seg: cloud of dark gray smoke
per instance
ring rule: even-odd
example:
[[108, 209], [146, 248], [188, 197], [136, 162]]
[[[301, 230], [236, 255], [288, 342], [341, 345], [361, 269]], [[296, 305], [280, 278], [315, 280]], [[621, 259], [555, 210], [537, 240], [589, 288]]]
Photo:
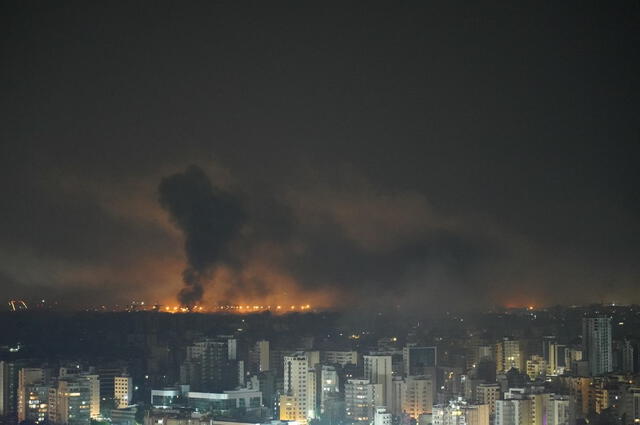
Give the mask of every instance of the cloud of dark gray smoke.
[[238, 201], [234, 196], [215, 187], [201, 168], [191, 165], [183, 172], [163, 178], [159, 186], [159, 200], [161, 205], [170, 215], [171, 219], [183, 233], [185, 238], [185, 248], [188, 264], [183, 273], [184, 286], [178, 294], [178, 299], [182, 305], [192, 307], [202, 299], [204, 292], [204, 283], [210, 275], [213, 267], [222, 260], [229, 243], [237, 234], [244, 220], [244, 212]]

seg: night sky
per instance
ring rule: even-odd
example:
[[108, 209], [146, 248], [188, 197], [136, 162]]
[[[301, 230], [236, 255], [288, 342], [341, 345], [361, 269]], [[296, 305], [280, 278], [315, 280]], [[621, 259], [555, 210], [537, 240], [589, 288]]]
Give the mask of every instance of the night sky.
[[137, 298], [160, 303], [277, 302], [303, 302], [325, 307], [397, 305], [420, 309], [566, 304], [593, 302], [640, 302], [640, 166], [640, 2], [461, 2], [175, 2], [5, 1], [1, 4], [0, 131], [0, 293], [4, 297], [46, 297], [74, 305], [129, 302]]

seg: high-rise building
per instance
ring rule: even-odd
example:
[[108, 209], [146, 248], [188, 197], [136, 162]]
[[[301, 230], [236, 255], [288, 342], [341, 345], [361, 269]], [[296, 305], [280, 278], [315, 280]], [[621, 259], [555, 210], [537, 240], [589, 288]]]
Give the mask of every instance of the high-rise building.
[[98, 375], [86, 374], [83, 373], [79, 374], [66, 376], [59, 378], [56, 390], [50, 393], [55, 399], [50, 398], [50, 403], [52, 406], [49, 417], [51, 421], [61, 425], [85, 425], [89, 423], [91, 419], [97, 419], [100, 415], [100, 384]]
[[495, 425], [570, 425], [574, 423], [574, 416], [575, 405], [572, 397], [556, 395], [552, 393], [532, 392], [523, 388], [512, 388], [504, 394], [504, 400], [497, 400], [496, 404]]
[[492, 419], [495, 415], [496, 401], [500, 399], [500, 385], [496, 383], [490, 384], [479, 384], [476, 388], [476, 392], [477, 402], [480, 404], [484, 404], [489, 405], [490, 416]]
[[133, 387], [132, 380], [130, 376], [125, 375], [123, 376], [118, 376], [114, 377], [114, 396], [116, 408], [121, 409], [126, 407], [132, 404]]
[[583, 319], [583, 357], [586, 353], [586, 359], [588, 362], [590, 372], [592, 376], [602, 375], [613, 371], [612, 356], [611, 325], [611, 317], [589, 317]]
[[373, 354], [364, 356], [364, 378], [369, 380], [372, 384], [381, 384], [382, 386], [383, 406], [391, 408], [392, 402], [392, 356], [388, 355], [379, 355]]
[[18, 374], [19, 366], [17, 362], [0, 361], [0, 418], [3, 418], [6, 423], [13, 423], [17, 422], [18, 386]]
[[262, 398], [265, 406], [269, 407], [270, 411], [277, 414], [277, 408], [279, 401], [278, 388], [282, 388], [283, 382], [283, 377], [276, 374], [276, 370], [270, 370], [257, 374], [258, 382], [258, 388], [262, 394]]
[[520, 341], [508, 338], [504, 338], [496, 344], [496, 373], [504, 373], [513, 368], [515, 368], [522, 372], [525, 366], [524, 355]]
[[[18, 393], [17, 414], [19, 423], [27, 419], [35, 420], [39, 417], [38, 410], [40, 404], [47, 404], [48, 394], [44, 398], [40, 392], [48, 381], [49, 375], [49, 370], [42, 368], [21, 368], [18, 372]], [[39, 385], [40, 389], [37, 388]]]
[[99, 376], [100, 384], [100, 389], [101, 399], [104, 398], [107, 403], [104, 405], [110, 405], [110, 401], [106, 399], [113, 397], [114, 389], [115, 377], [122, 376], [127, 374], [127, 369], [126, 364], [117, 362], [112, 363], [102, 364], [95, 369], [95, 373]]
[[505, 399], [505, 400], [496, 400], [496, 407], [494, 423], [496, 425], [531, 425], [531, 400], [527, 399]]
[[489, 405], [471, 405], [459, 399], [452, 401], [447, 405], [438, 405], [433, 407], [432, 421], [433, 425], [489, 425]]
[[406, 383], [404, 377], [394, 376], [392, 382], [392, 395], [391, 412], [394, 416], [398, 416], [402, 414], [403, 410], [403, 406], [405, 401], [406, 395]]
[[538, 378], [546, 375], [547, 371], [547, 364], [543, 357], [538, 355], [534, 355], [526, 361], [526, 372], [530, 379], [534, 380]]
[[330, 365], [322, 365], [320, 369], [320, 379], [318, 383], [319, 397], [319, 407], [320, 413], [324, 413], [326, 409], [327, 405], [330, 400], [334, 400], [336, 395], [340, 392], [339, 387], [339, 379], [337, 371], [335, 367]]
[[270, 369], [270, 342], [265, 340], [261, 340], [256, 342], [251, 353], [251, 367], [257, 372], [262, 372], [266, 371]]
[[634, 373], [635, 369], [635, 350], [633, 345], [631, 341], [626, 338], [623, 342], [621, 355], [622, 359], [622, 371], [628, 373]]
[[427, 347], [421, 347], [409, 344], [403, 348], [404, 371], [407, 376], [411, 376], [415, 375], [420, 376], [426, 373], [427, 368], [433, 368], [437, 367], [437, 347], [433, 346]]
[[391, 425], [392, 423], [392, 415], [386, 408], [382, 407], [378, 407], [375, 411], [373, 425]]
[[49, 396], [50, 387], [48, 383], [34, 383], [36, 384], [27, 385], [25, 389], [26, 401], [24, 416], [26, 420], [35, 422], [36, 423], [41, 423], [48, 418], [49, 406], [50, 403]]
[[126, 408], [120, 409], [113, 409], [110, 414], [111, 424], [114, 425], [136, 425], [136, 416], [138, 407], [137, 405], [133, 405]]
[[544, 336], [542, 342], [542, 356], [545, 361], [549, 364], [553, 364], [554, 362], [552, 358], [553, 356], [553, 350], [551, 346], [556, 344], [556, 336]]
[[545, 413], [546, 421], [545, 425], [573, 425], [575, 422], [575, 406], [572, 398], [567, 396], [556, 395], [552, 395], [546, 399]]
[[632, 425], [640, 423], [640, 387], [631, 387], [626, 390], [624, 394], [624, 399], [623, 416], [625, 419], [624, 425]]
[[382, 404], [383, 400], [382, 393], [382, 384], [374, 384], [366, 379], [349, 379], [345, 384], [345, 411], [346, 417], [349, 421], [369, 424], [373, 418], [375, 413], [374, 409]]
[[490, 345], [480, 344], [475, 344], [467, 347], [466, 360], [466, 368], [470, 369], [478, 367], [479, 363], [484, 362], [493, 361], [495, 355], [495, 351], [494, 347]]
[[320, 351], [314, 350], [309, 350], [304, 352], [308, 360], [308, 366], [310, 369], [315, 367], [320, 364]]
[[181, 383], [190, 385], [193, 391], [212, 392], [220, 392], [234, 388], [241, 384], [240, 375], [241, 364], [236, 360], [237, 352], [237, 341], [229, 337], [219, 337], [215, 338], [208, 338], [197, 342], [191, 346], [187, 347], [186, 358], [180, 369]]
[[338, 364], [342, 366], [349, 364], [358, 365], [358, 355], [357, 351], [322, 351], [321, 356], [322, 362], [328, 364]]
[[308, 420], [315, 418], [316, 394], [316, 382], [315, 371], [309, 369], [309, 360], [305, 352], [298, 352], [284, 357], [284, 392], [280, 399], [280, 420], [293, 420], [302, 423], [307, 423]]
[[408, 376], [405, 381], [405, 392], [402, 411], [412, 418], [417, 420], [420, 416], [420, 415], [432, 413], [434, 395], [433, 392], [433, 384], [431, 379], [424, 376]]
[[569, 369], [572, 361], [570, 348], [562, 344], [558, 344], [554, 341], [545, 346], [547, 353], [545, 357], [547, 368], [547, 375], [559, 375], [563, 374], [565, 370]]

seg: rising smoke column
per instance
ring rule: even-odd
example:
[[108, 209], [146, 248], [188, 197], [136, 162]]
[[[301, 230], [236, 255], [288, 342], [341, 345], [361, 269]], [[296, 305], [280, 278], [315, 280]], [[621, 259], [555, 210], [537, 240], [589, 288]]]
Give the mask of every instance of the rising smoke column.
[[178, 299], [182, 305], [192, 307], [201, 300], [204, 292], [204, 283], [210, 275], [214, 266], [222, 260], [229, 244], [237, 234], [244, 220], [244, 212], [236, 198], [214, 186], [200, 167], [191, 165], [183, 172], [163, 178], [159, 186], [159, 203], [170, 215], [172, 222], [183, 232], [185, 239], [185, 248], [188, 265], [183, 272], [184, 287], [179, 292]]

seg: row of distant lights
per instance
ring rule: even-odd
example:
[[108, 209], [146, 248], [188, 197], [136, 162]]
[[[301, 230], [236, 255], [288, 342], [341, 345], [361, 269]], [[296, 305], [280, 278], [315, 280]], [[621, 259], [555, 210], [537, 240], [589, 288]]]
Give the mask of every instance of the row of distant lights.
[[[237, 310], [241, 311], [264, 310], [272, 310], [272, 306], [268, 306], [256, 305], [252, 306], [248, 305], [245, 306], [241, 305], [226, 305], [224, 306], [218, 306], [217, 309], [222, 310]], [[164, 311], [171, 312], [187, 312], [190, 310], [185, 307], [180, 307], [176, 306], [172, 307], [166, 306]], [[299, 306], [293, 305], [289, 306], [289, 310], [308, 310], [312, 307], [308, 304]], [[203, 306], [196, 306], [190, 311], [203, 311]], [[275, 310], [287, 309], [287, 306], [275, 305]]]
[[[175, 306], [172, 308], [168, 306], [166, 306], [165, 309], [165, 311], [170, 312], [187, 312], [190, 310], [189, 309], [185, 307], [181, 307]], [[202, 311], [204, 307], [200, 306], [196, 306], [198, 307], [194, 307], [192, 311]]]
[[[225, 306], [219, 306], [218, 309], [226, 310], [227, 309], [231, 310], [235, 309], [240, 310], [272, 310], [272, 306], [268, 305], [269, 306], [257, 305], [252, 306], [246, 305], [247, 306], [239, 305], [227, 305]], [[308, 304], [304, 305], [299, 305], [301, 306], [291, 305], [289, 306], [289, 310], [297, 310], [295, 309], [303, 310], [307, 310], [312, 307]], [[287, 306], [276, 305], [275, 308], [277, 310], [287, 309]]]

